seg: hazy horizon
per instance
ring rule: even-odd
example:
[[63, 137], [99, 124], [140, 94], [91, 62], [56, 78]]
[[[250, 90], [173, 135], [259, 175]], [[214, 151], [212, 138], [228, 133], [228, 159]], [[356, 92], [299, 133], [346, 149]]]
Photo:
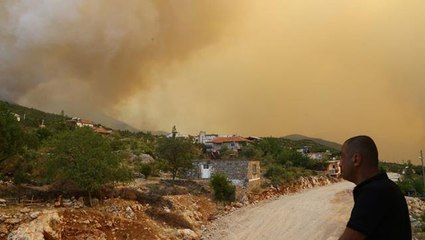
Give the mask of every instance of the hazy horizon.
[[116, 2], [74, 0], [56, 1], [4, 0], [0, 5], [0, 97], [23, 105], [57, 113], [63, 110], [69, 115], [81, 115], [101, 121], [109, 115], [140, 129], [169, 131], [174, 124], [182, 132], [195, 134], [202, 130], [215, 133], [263, 136], [283, 136], [295, 133], [341, 143], [351, 136], [365, 134], [375, 138], [382, 159], [392, 162], [410, 161], [419, 165], [419, 149], [425, 149], [425, 47], [425, 29], [420, 26], [425, 20], [425, 2], [417, 0], [407, 1], [398, 0], [340, 1], [287, 0], [262, 2], [252, 0], [244, 1], [153, 0]]

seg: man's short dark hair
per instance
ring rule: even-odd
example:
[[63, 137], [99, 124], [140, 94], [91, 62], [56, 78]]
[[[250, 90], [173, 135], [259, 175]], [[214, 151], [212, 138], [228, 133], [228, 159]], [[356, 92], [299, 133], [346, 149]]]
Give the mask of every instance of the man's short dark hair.
[[359, 135], [361, 136], [356, 136], [349, 139], [345, 141], [345, 143], [348, 148], [348, 153], [350, 157], [356, 152], [361, 154], [365, 159], [369, 160], [368, 162], [372, 163], [374, 165], [378, 165], [378, 151], [375, 143], [371, 137], [364, 135]]

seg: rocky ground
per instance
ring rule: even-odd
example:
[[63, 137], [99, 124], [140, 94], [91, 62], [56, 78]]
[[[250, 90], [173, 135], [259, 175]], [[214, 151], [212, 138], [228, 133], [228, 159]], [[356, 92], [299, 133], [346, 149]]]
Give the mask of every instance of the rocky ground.
[[[322, 186], [339, 181], [333, 178], [321, 177], [309, 177], [283, 187], [273, 187], [254, 193], [247, 194], [243, 191], [239, 192], [237, 202], [230, 204], [219, 204], [211, 200], [211, 194], [207, 188], [208, 183], [201, 184], [192, 182], [177, 185], [172, 188], [168, 182], [148, 181], [138, 182], [118, 188], [111, 192], [104, 201], [93, 200], [94, 207], [87, 207], [88, 203], [82, 198], [71, 197], [55, 198], [55, 201], [45, 201], [36, 203], [27, 201], [19, 204], [11, 204], [8, 200], [0, 199], [0, 239], [16, 240], [31, 239], [88, 239], [92, 240], [109, 239], [202, 239], [214, 219], [230, 214], [240, 208], [249, 209], [245, 206], [255, 206], [266, 200], [274, 200], [282, 196], [318, 186]], [[419, 229], [422, 223], [420, 216], [424, 211], [424, 202], [414, 198], [408, 198], [412, 219], [412, 225]]]
[[[136, 184], [115, 189], [112, 197], [101, 202], [94, 198], [93, 207], [87, 207], [88, 203], [81, 198], [58, 198], [53, 202], [11, 204], [4, 200], [0, 200], [0, 239], [18, 240], [29, 239], [33, 240], [42, 239], [90, 239], [94, 240], [107, 239], [199, 239], [202, 229], [217, 213], [217, 206], [207, 194], [192, 194], [187, 191], [191, 190], [196, 193], [192, 188], [179, 186], [169, 187], [167, 183], [157, 183], [153, 190], [149, 189], [145, 185], [141, 186]], [[204, 186], [197, 185], [198, 190]]]

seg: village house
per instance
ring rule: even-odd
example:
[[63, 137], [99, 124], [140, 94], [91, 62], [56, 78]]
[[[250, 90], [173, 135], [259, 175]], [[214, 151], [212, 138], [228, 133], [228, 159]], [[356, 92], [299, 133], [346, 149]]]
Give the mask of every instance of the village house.
[[82, 127], [88, 127], [93, 128], [94, 126], [94, 122], [90, 120], [80, 119], [76, 122], [76, 124], [77, 126]]
[[223, 147], [227, 147], [227, 148], [236, 152], [240, 151], [244, 145], [251, 141], [248, 141], [250, 140], [237, 136], [234, 136], [230, 137], [218, 137], [211, 141], [210, 142], [212, 145], [212, 150], [215, 151], [219, 150]]
[[70, 121], [69, 119], [68, 122], [72, 123], [79, 127], [88, 127], [93, 128], [95, 124], [94, 123], [93, 121], [89, 120], [82, 119], [77, 117], [73, 117]]
[[199, 179], [209, 179], [213, 174], [218, 173], [225, 175], [234, 185], [239, 186], [243, 186], [251, 189], [259, 186], [261, 181], [260, 164], [260, 160], [249, 160], [236, 159], [232, 160], [199, 160], [194, 162], [195, 168], [191, 173], [191, 177]]
[[340, 161], [341, 160], [330, 160], [329, 162], [328, 160], [327, 174], [329, 174], [331, 176], [339, 177], [341, 173], [341, 169], [339, 165]]
[[304, 153], [302, 152], [304, 155], [313, 160], [324, 160], [329, 159], [332, 154], [331, 153], [329, 150], [324, 151], [326, 152], [310, 152]]
[[21, 120], [21, 116], [19, 114], [15, 113], [13, 113], [14, 116], [19, 123]]
[[195, 137], [195, 142], [198, 143], [203, 144], [207, 146], [210, 145], [212, 148], [212, 144], [211, 141], [218, 137], [218, 134], [208, 134], [204, 131], [201, 131], [198, 136]]
[[104, 126], [100, 126], [98, 127], [94, 127], [94, 132], [105, 135], [108, 135], [112, 134], [112, 130], [108, 130], [103, 127]]

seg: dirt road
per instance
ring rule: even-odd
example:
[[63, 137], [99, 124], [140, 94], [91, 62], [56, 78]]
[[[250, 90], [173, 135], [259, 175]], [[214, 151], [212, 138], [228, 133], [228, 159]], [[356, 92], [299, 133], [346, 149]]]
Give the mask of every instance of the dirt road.
[[337, 239], [342, 233], [348, 220], [353, 203], [351, 191], [355, 184], [344, 181], [342, 182], [307, 190], [303, 192], [295, 194], [283, 196], [278, 199], [273, 201], [263, 202], [255, 206], [249, 206], [238, 210], [228, 215], [214, 221], [204, 233], [202, 239], [207, 240], [256, 240], [265, 239], [269, 240], [286, 239], [290, 240], [295, 239], [299, 240], [308, 239], [326, 240]]

